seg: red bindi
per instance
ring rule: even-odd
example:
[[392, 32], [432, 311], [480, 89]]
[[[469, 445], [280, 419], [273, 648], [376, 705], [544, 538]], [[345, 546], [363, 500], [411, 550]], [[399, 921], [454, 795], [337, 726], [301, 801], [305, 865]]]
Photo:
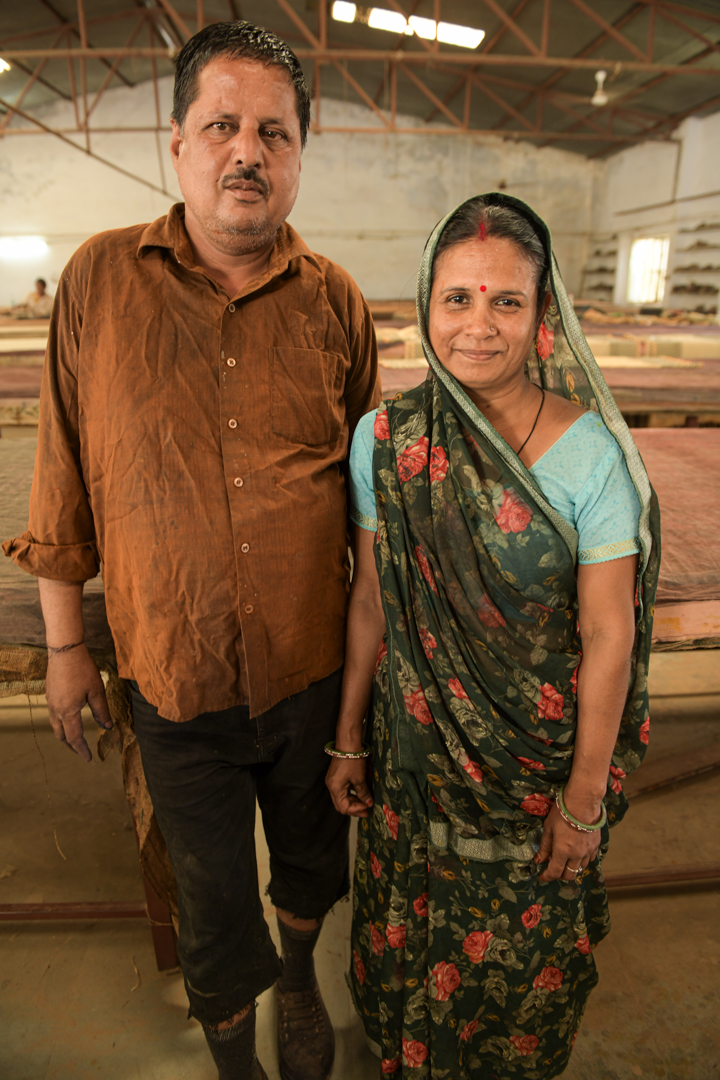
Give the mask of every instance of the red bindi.
[[485, 292], [487, 287], [485, 285], [481, 285], [480, 287], [480, 291], [483, 292]]

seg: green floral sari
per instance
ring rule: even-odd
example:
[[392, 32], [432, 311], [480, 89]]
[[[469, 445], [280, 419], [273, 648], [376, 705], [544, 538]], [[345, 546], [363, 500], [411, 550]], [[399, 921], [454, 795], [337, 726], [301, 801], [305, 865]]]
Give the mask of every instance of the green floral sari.
[[[576, 726], [577, 669], [581, 659], [576, 582], [577, 533], [547, 503], [532, 476], [434, 355], [426, 333], [432, 257], [448, 216], [432, 232], [418, 275], [418, 317], [430, 371], [425, 383], [382, 407], [376, 418], [373, 466], [378, 524], [375, 552], [387, 627], [375, 675], [372, 711], [374, 809], [360, 825], [354, 884], [351, 989], [372, 1050], [382, 1059], [381, 1075], [456, 1080], [549, 1080], [565, 1068], [588, 995], [598, 979], [591, 950], [609, 930], [607, 899], [598, 857], [578, 883], [540, 883], [534, 857], [555, 790], [569, 778]], [[617, 823], [628, 807], [619, 781], [641, 762], [648, 736], [647, 672], [659, 561], [659, 521], [656, 501], [634, 443], [583, 337], [562, 282], [545, 225], [520, 201], [497, 195], [538, 222], [551, 257], [551, 286], [554, 296], [528, 368], [531, 378], [547, 389], [598, 411], [623, 451], [641, 506], [636, 635], [630, 687], [608, 782], [608, 823]]]

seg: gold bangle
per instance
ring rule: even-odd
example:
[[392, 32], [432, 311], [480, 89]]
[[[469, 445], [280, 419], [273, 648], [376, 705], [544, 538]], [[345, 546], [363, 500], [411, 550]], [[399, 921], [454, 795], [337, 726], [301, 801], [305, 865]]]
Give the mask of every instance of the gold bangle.
[[556, 805], [563, 819], [572, 827], [576, 830], [585, 833], [592, 833], [601, 830], [607, 820], [607, 811], [603, 800], [601, 804], [601, 813], [599, 821], [595, 824], [589, 825], [581, 822], [572, 815], [568, 811], [563, 799], [564, 787], [557, 791], [555, 798]]
[[330, 741], [324, 746], [325, 753], [332, 757], [348, 759], [361, 759], [369, 757], [372, 752], [371, 748], [364, 744], [361, 752], [344, 752], [336, 749], [335, 741]]

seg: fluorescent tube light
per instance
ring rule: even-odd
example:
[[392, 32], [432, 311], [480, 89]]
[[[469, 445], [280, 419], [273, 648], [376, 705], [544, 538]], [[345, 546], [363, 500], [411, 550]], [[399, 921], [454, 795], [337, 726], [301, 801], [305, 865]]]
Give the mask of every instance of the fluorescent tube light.
[[410, 30], [420, 37], [429, 40], [435, 40], [437, 27], [435, 20], [412, 15], [409, 19]]
[[355, 21], [357, 7], [355, 3], [345, 2], [345, 0], [335, 0], [331, 10], [332, 18], [337, 21], [351, 23]]
[[372, 8], [369, 14], [368, 21], [368, 26], [372, 28], [384, 30], [395, 33], [402, 34], [406, 32], [407, 22], [404, 16], [397, 12], [379, 8]]
[[10, 64], [6, 61], [0, 57], [0, 73], [5, 72], [10, 70], [11, 68]]
[[437, 29], [437, 41], [444, 43], [451, 44], [472, 49], [476, 48], [485, 36], [486, 31], [460, 25], [443, 22], [439, 22]]

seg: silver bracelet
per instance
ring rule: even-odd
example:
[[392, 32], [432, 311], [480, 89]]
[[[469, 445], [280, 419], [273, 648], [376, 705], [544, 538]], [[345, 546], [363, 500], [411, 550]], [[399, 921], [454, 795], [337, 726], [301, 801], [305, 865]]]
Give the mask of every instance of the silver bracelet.
[[79, 646], [80, 645], [84, 644], [84, 638], [82, 641], [54, 648], [47, 646], [48, 657], [51, 657], [56, 654], [66, 652]]

